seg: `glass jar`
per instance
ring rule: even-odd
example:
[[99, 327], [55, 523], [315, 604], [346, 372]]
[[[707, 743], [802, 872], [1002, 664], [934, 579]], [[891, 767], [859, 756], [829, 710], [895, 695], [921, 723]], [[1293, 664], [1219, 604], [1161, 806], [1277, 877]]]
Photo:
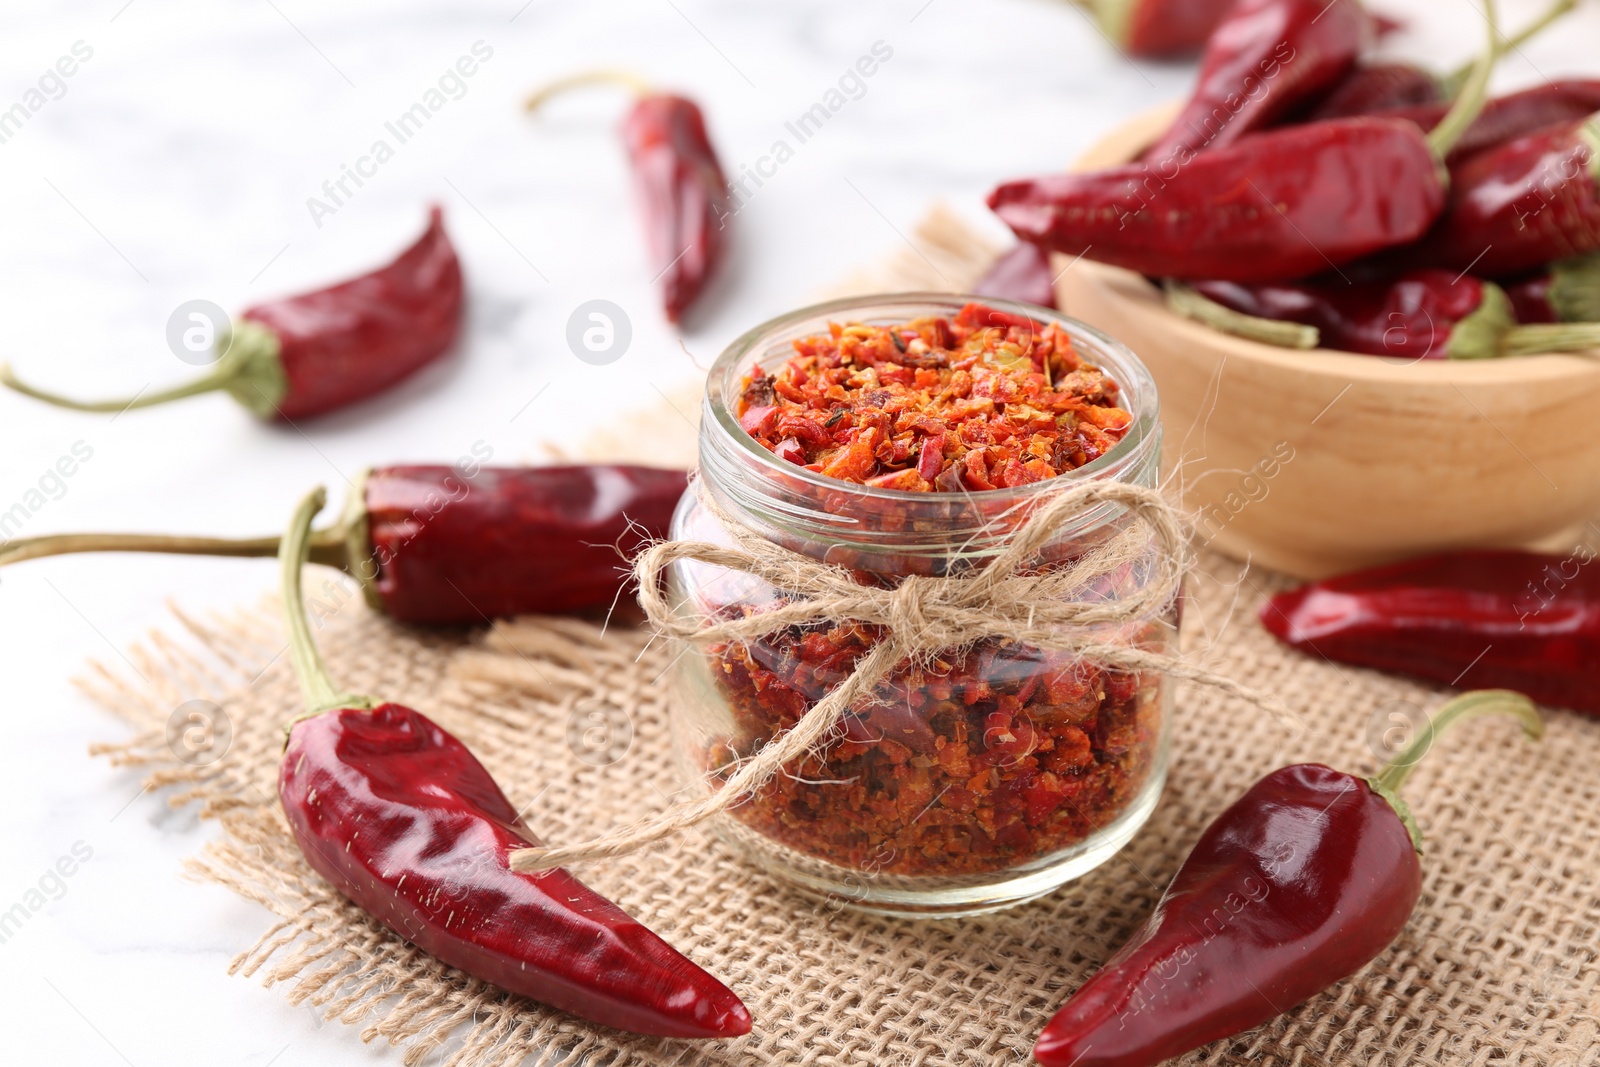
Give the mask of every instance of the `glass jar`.
[[[1151, 813], [1165, 782], [1171, 683], [1158, 672], [1110, 672], [1061, 653], [991, 640], [939, 654], [926, 666], [903, 665], [845, 717], [841, 736], [817, 755], [796, 762], [714, 823], [719, 833], [750, 860], [795, 885], [848, 907], [894, 915], [960, 915], [999, 909], [1040, 896], [1104, 862], [1130, 839]], [[1160, 437], [1156, 391], [1148, 371], [1124, 345], [1072, 319], [1050, 315], [1071, 337], [1079, 356], [1109, 373], [1134, 421], [1111, 452], [1075, 471], [1018, 488], [956, 493], [878, 489], [823, 476], [775, 456], [740, 428], [733, 405], [753, 364], [772, 372], [790, 357], [792, 340], [827, 330], [829, 321], [892, 325], [927, 315], [955, 316], [966, 300], [943, 293], [844, 299], [800, 310], [761, 325], [733, 342], [711, 369], [700, 429], [700, 487], [729, 515], [776, 544], [887, 584], [904, 575], [954, 575], [984, 564], [1027, 516], [1029, 503], [1087, 480], [1156, 485]], [[880, 634], [847, 622], [792, 628], [743, 644], [676, 649], [675, 744], [682, 771], [699, 788], [715, 788], [733, 765], [792, 724], [846, 674]], [[793, 598], [749, 574], [691, 561], [674, 565], [668, 587], [676, 609], [697, 618], [755, 613]], [[1043, 566], [1066, 562], [1130, 528], [1134, 521], [1119, 507], [1102, 505], [1081, 515], [1051, 542]], [[1177, 604], [1160, 613], [1092, 636], [1161, 653], [1175, 649]], [[690, 491], [674, 516], [673, 538], [732, 543], [717, 517]], [[1119, 597], [1151, 580], [1157, 547], [1152, 540], [1137, 559], [1099, 581], [1087, 597]], [[990, 306], [1038, 319], [1042, 309], [987, 299]]]

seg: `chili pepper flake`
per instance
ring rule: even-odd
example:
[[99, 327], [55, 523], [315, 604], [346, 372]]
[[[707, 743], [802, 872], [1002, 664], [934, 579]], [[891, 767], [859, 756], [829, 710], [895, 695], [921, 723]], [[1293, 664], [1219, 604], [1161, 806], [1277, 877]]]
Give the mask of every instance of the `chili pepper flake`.
[[828, 331], [793, 341], [794, 355], [772, 375], [755, 366], [743, 381], [736, 411], [742, 428], [762, 445], [784, 459], [834, 478], [881, 488], [925, 492], [1011, 488], [1050, 478], [1093, 462], [1114, 447], [1131, 425], [1132, 415], [1118, 406], [1119, 388], [1101, 369], [1080, 359], [1062, 327], [972, 303], [953, 317], [931, 316], [892, 326], [830, 323]]

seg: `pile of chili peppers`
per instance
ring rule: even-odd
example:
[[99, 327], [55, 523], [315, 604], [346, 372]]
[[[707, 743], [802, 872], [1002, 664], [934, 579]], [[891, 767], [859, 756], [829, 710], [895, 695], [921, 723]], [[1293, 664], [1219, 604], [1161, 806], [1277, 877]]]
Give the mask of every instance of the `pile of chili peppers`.
[[[1471, 68], [1443, 77], [1410, 65], [1361, 63], [1375, 25], [1359, 4], [1305, 0], [1236, 0], [1220, 18], [1205, 45], [1198, 87], [1167, 131], [1134, 163], [1097, 171], [1008, 182], [991, 192], [988, 203], [1028, 247], [1087, 257], [1169, 281], [1174, 310], [1251, 339], [1401, 358], [1475, 359], [1600, 348], [1600, 282], [1588, 257], [1600, 250], [1600, 81], [1568, 79], [1487, 101], [1486, 80], [1497, 57], [1570, 11], [1574, 0], [1560, 0], [1511, 40], [1500, 41], [1489, 4], [1491, 46]], [[1124, 24], [1172, 3], [1104, 4]], [[1559, 303], [1543, 299], [1558, 274], [1565, 295]], [[1316, 332], [1274, 329], [1272, 323], [1299, 324]]]

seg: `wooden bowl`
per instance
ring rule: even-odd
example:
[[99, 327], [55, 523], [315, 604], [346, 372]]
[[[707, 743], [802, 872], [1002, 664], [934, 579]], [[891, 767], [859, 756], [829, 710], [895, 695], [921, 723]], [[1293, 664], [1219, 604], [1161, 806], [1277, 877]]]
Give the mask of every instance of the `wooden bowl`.
[[[1302, 577], [1314, 578], [1438, 550], [1471, 546], [1520, 546], [1559, 550], [1576, 542], [1585, 521], [1600, 515], [1600, 360], [1584, 355], [1545, 355], [1476, 362], [1405, 361], [1326, 350], [1291, 351], [1226, 335], [1167, 310], [1162, 293], [1142, 276], [1122, 268], [1057, 256], [1060, 308], [1128, 344], [1151, 369], [1160, 390], [1167, 466], [1204, 539], [1224, 552]], [[1084, 170], [1130, 160], [1167, 126], [1175, 107], [1139, 117], [1090, 150], [1076, 165]]]

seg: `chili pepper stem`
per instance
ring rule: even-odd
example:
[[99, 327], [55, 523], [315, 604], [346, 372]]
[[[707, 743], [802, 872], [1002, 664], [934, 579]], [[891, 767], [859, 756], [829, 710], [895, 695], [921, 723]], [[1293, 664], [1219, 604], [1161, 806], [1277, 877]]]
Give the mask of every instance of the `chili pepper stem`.
[[1223, 332], [1274, 346], [1304, 350], [1317, 348], [1320, 344], [1320, 331], [1314, 326], [1251, 316], [1219, 304], [1188, 286], [1170, 279], [1165, 284], [1168, 306], [1177, 313]]
[[535, 112], [552, 98], [574, 89], [598, 85], [618, 85], [632, 90], [635, 95], [642, 96], [650, 92], [650, 86], [644, 79], [628, 71], [617, 69], [599, 69], [579, 73], [560, 78], [535, 91], [524, 101], [524, 111]]
[[98, 401], [78, 400], [31, 386], [18, 379], [8, 364], [0, 364], [0, 383], [17, 392], [59, 407], [88, 412], [116, 412], [147, 407], [212, 391], [225, 391], [257, 415], [267, 417], [273, 414], [288, 388], [279, 358], [279, 342], [275, 334], [259, 325], [244, 319], [218, 342], [221, 355], [206, 374], [186, 384], [155, 392], [141, 391], [130, 398]]
[[[1545, 12], [1522, 29], [1505, 40], [1500, 47], [1501, 53], [1513, 50], [1527, 43], [1557, 21], [1577, 8], [1577, 0], [1556, 0]], [[1443, 98], [1455, 98], [1469, 80], [1476, 67], [1476, 60], [1463, 65], [1439, 80]]]
[[1447, 702], [1432, 716], [1417, 738], [1368, 781], [1372, 790], [1389, 802], [1406, 826], [1416, 848], [1420, 853], [1422, 836], [1408, 807], [1400, 796], [1400, 790], [1418, 763], [1427, 755], [1439, 733], [1457, 723], [1492, 714], [1512, 715], [1521, 722], [1525, 735], [1532, 740], [1541, 739], [1544, 733], [1544, 724], [1534, 704], [1528, 697], [1509, 689], [1475, 691], [1460, 695]]
[[1552, 266], [1549, 302], [1563, 323], [1585, 323], [1600, 322], [1600, 251], [1558, 262]]
[[334, 684], [312, 636], [306, 609], [301, 578], [309, 547], [311, 521], [326, 503], [326, 490], [320, 486], [306, 496], [296, 508], [279, 550], [281, 573], [281, 592], [289, 635], [289, 652], [307, 709], [295, 721], [335, 708], [372, 708], [375, 702], [369, 697], [341, 692]]
[[1501, 342], [1501, 355], [1512, 356], [1579, 352], [1600, 349], [1600, 322], [1535, 324], [1514, 327], [1505, 334]]
[[1476, 310], [1456, 323], [1451, 332], [1447, 348], [1447, 356], [1453, 360], [1462, 360], [1499, 357], [1507, 354], [1507, 339], [1516, 329], [1515, 310], [1509, 297], [1501, 287], [1484, 281], [1480, 305]]
[[[274, 557], [278, 554], [281, 539], [277, 536], [240, 539], [129, 533], [71, 533], [40, 536], [15, 540], [0, 548], [0, 567], [35, 559], [76, 553], [129, 552], [248, 558]], [[341, 524], [311, 533], [309, 541], [309, 561], [347, 570], [348, 547], [345, 527]]]
[[1482, 111], [1487, 99], [1489, 78], [1504, 48], [1500, 37], [1495, 0], [1484, 0], [1484, 16], [1488, 25], [1488, 45], [1486, 51], [1478, 57], [1452, 106], [1440, 122], [1426, 136], [1426, 140], [1441, 161], [1445, 158]]

